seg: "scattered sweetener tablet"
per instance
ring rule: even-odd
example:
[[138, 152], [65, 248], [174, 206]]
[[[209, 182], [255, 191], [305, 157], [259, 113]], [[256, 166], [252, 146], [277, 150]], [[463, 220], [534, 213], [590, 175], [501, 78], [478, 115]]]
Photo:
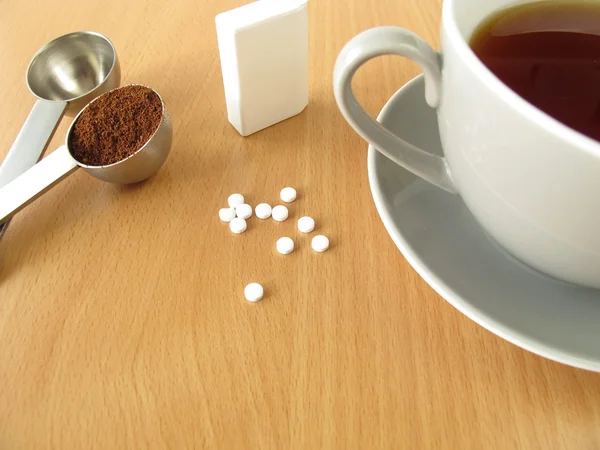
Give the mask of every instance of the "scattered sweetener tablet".
[[228, 203], [229, 207], [234, 208], [244, 203], [245, 201], [244, 196], [238, 193], [233, 193], [235, 194], [231, 194], [228, 198]]
[[327, 237], [322, 235], [316, 235], [312, 240], [311, 245], [314, 251], [318, 252], [322, 252], [326, 251], [329, 247], [329, 241]]
[[258, 283], [250, 283], [245, 287], [244, 292], [245, 299], [251, 302], [256, 302], [262, 299], [264, 294], [264, 290], [262, 286]]
[[308, 216], [304, 216], [299, 219], [297, 225], [300, 232], [305, 233], [309, 233], [313, 231], [315, 227], [315, 223], [314, 219]]
[[288, 208], [282, 205], [276, 205], [272, 210], [272, 216], [274, 220], [280, 222], [285, 221], [288, 217]]
[[247, 224], [245, 220], [241, 218], [237, 217], [236, 218], [232, 219], [229, 225], [230, 227], [231, 232], [235, 234], [240, 234], [247, 230]]
[[260, 203], [262, 204], [258, 204], [255, 208], [255, 212], [256, 216], [260, 219], [266, 219], [270, 217], [272, 212], [272, 209], [270, 205], [265, 203]]
[[236, 214], [235, 210], [232, 208], [221, 208], [219, 211], [219, 217], [221, 221], [226, 222], [231, 222], [231, 220], [235, 218]]
[[252, 207], [249, 205], [244, 203], [239, 205], [234, 209], [238, 218], [246, 219], [250, 218], [252, 215]]
[[280, 195], [281, 200], [287, 203], [289, 203], [295, 201], [297, 196], [297, 193], [295, 189], [291, 187], [285, 187], [285, 188], [281, 190]]
[[291, 238], [287, 237], [283, 237], [279, 239], [278, 238], [276, 245], [277, 251], [281, 254], [286, 255], [291, 253], [294, 249], [294, 242]]

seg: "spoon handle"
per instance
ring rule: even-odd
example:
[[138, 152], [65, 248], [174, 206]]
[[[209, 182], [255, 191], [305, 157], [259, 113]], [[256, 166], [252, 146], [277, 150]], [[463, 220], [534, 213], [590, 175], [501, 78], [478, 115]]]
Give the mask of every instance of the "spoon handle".
[[[4, 186], [32, 167], [40, 160], [66, 109], [68, 103], [42, 100], [37, 100], [19, 132], [0, 167], [0, 187]], [[0, 239], [8, 226], [8, 221], [0, 225]]]
[[37, 100], [17, 136], [14, 142], [3, 161], [0, 167], [0, 187], [4, 186], [33, 166], [40, 160], [62, 117], [67, 106], [67, 102], [52, 102], [44, 100]]
[[76, 161], [70, 155], [66, 145], [63, 145], [36, 164], [24, 173], [0, 189], [0, 224], [4, 223], [19, 211], [32, 202], [78, 168]]

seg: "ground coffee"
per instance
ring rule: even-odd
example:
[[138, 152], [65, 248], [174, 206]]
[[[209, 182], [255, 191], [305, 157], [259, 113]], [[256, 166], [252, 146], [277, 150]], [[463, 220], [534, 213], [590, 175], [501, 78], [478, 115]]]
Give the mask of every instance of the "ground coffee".
[[162, 103], [160, 97], [152, 90], [143, 86], [134, 85], [123, 87], [104, 94], [90, 105], [86, 109], [79, 117], [73, 127], [68, 144], [71, 153], [76, 160], [84, 164], [92, 166], [101, 166], [111, 164], [122, 160], [133, 154], [147, 142], [159, 126], [162, 116]]

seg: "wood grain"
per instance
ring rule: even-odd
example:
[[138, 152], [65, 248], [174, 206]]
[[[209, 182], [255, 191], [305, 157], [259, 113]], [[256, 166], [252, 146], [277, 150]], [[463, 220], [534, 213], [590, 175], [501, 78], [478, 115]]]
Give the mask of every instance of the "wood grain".
[[[174, 120], [174, 148], [166, 165], [154, 178], [136, 187], [111, 187], [79, 171], [17, 216], [0, 244], [0, 449], [235, 448], [297, 448], [600, 449], [600, 376], [548, 361], [513, 346], [471, 322], [432, 291], [397, 251], [378, 217], [368, 189], [365, 143], [347, 127], [336, 107], [331, 86], [333, 62], [344, 43], [360, 31], [379, 24], [406, 26], [437, 45], [441, 0], [317, 1], [310, 2], [310, 105], [301, 115], [244, 139], [227, 123], [214, 26], [214, 15], [242, 4], [241, 0], [174, 1], [64, 0], [60, 2], [4, 0], [0, 4], [0, 58], [4, 73], [0, 93], [0, 158], [5, 155], [34, 101], [23, 81], [29, 58], [47, 41], [71, 30], [92, 29], [112, 38], [122, 63], [123, 83], [146, 83], [162, 94]], [[277, 201], [279, 190], [287, 184], [298, 188], [299, 198], [289, 209], [293, 218], [308, 213], [317, 219], [317, 231], [331, 237], [332, 249], [318, 256], [310, 250], [310, 238], [296, 233], [293, 219], [281, 224], [250, 219], [248, 232], [234, 237], [216, 215], [231, 192], [243, 192], [252, 204]], [[374, 115], [396, 89], [419, 72], [413, 63], [386, 56], [362, 68], [356, 81], [357, 95]], [[243, 300], [243, 287], [253, 280], [264, 284], [267, 298], [255, 305]], [[286, 258], [275, 253], [275, 240], [283, 234], [296, 238], [297, 250]], [[70, 119], [64, 119], [50, 147], [61, 145]]]

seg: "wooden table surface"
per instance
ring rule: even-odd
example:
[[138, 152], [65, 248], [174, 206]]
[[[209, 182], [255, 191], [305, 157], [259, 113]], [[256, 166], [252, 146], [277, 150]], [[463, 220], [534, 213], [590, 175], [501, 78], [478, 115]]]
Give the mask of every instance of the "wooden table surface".
[[[60, 2], [5, 0], [0, 3], [0, 60], [4, 71], [0, 93], [0, 158], [6, 153], [34, 102], [23, 76], [32, 54], [48, 40], [70, 31], [89, 29], [105, 34], [115, 43], [122, 65], [122, 83], [145, 83], [159, 90], [173, 116], [175, 142], [168, 162], [154, 178], [136, 187], [115, 187], [77, 172], [16, 217], [0, 244], [0, 449], [235, 448], [299, 448], [600, 449], [600, 375], [560, 365], [517, 348], [476, 325], [439, 297], [412, 269], [392, 243], [376, 213], [367, 182], [366, 145], [341, 118], [332, 95], [332, 68], [339, 50], [354, 34], [378, 24], [410, 27], [437, 47], [441, 0], [310, 1], [310, 105], [301, 115], [244, 139], [227, 122], [213, 16], [242, 4], [242, 0], [172, 1], [64, 0]], [[286, 185], [297, 187], [299, 199], [289, 207], [292, 219], [308, 213], [317, 219], [318, 232], [331, 237], [330, 251], [315, 255], [309, 237], [297, 234], [294, 219], [281, 224], [251, 218], [247, 233], [234, 237], [216, 214], [231, 192], [243, 192], [250, 203], [277, 202], [279, 190]], [[375, 115], [394, 91], [419, 72], [413, 62], [386, 56], [361, 69], [355, 86], [359, 97]], [[253, 305], [244, 300], [243, 287], [252, 280], [263, 283], [266, 299]], [[284, 234], [296, 238], [297, 250], [286, 258], [275, 253], [274, 242]], [[62, 144], [69, 119], [64, 118], [49, 148]]]

